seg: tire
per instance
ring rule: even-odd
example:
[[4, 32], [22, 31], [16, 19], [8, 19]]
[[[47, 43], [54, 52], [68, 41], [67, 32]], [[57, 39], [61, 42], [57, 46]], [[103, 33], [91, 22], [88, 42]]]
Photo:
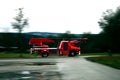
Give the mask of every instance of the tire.
[[68, 56], [71, 57], [73, 57], [77, 54], [73, 51], [71, 51]]
[[48, 53], [47, 52], [43, 52], [45, 53], [42, 53], [42, 57], [48, 57]]

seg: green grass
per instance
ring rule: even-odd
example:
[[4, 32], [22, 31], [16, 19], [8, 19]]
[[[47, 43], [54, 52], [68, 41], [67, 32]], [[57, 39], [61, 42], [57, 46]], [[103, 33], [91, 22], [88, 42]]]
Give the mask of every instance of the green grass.
[[[35, 58], [35, 56], [28, 54], [30, 53], [21, 53], [9, 52], [0, 52], [0, 59], [11, 58]], [[22, 54], [22, 56], [20, 55]]]
[[81, 56], [120, 56], [120, 53], [109, 53], [105, 52], [103, 53], [81, 53], [80, 57]]
[[97, 55], [101, 55], [105, 56], [109, 54], [107, 53], [81, 53], [80, 57], [81, 56], [92, 56]]
[[120, 55], [116, 55], [114, 56], [107, 56], [95, 57], [91, 57], [85, 58], [88, 60], [99, 63], [109, 66], [115, 68], [120, 69]]

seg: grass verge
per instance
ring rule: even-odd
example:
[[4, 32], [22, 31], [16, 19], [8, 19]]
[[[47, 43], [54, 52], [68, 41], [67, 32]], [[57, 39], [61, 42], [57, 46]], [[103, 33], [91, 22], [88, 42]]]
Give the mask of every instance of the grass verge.
[[118, 69], [120, 69], [120, 56], [103, 56], [99, 57], [91, 57], [85, 58], [88, 60], [99, 63], [110, 66], [111, 67]]
[[[21, 53], [9, 52], [0, 52], [0, 59], [4, 59], [8, 58], [6, 59], [11, 58], [35, 58], [35, 56], [31, 55], [28, 53]], [[21, 54], [22, 54], [22, 55], [21, 56]]]
[[105, 56], [109, 54], [107, 53], [81, 53], [80, 57], [81, 56], [92, 56], [101, 55]]

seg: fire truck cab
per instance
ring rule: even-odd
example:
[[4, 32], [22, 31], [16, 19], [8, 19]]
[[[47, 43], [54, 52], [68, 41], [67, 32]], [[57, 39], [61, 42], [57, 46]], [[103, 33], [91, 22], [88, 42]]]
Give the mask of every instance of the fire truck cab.
[[79, 44], [78, 46], [79, 42], [75, 40], [71, 41], [67, 41], [63, 40], [62, 42], [61, 40], [59, 47], [58, 46], [59, 54], [60, 56], [65, 55], [71, 56], [71, 57], [75, 56], [79, 54], [80, 56], [80, 48]]

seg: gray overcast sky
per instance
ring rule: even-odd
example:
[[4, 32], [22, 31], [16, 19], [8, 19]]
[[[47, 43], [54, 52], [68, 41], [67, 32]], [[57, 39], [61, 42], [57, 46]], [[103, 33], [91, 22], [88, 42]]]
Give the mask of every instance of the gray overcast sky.
[[28, 17], [29, 19], [29, 24], [28, 28], [25, 28], [23, 32], [31, 32], [35, 31], [42, 32], [59, 32], [63, 33], [67, 31], [68, 30], [72, 32], [70, 33], [79, 33], [88, 32], [95, 33], [99, 33], [101, 30], [97, 22], [98, 22], [101, 17], [103, 12], [104, 12], [108, 9], [115, 9], [119, 6], [120, 0], [0, 0], [0, 32], [5, 31], [14, 31], [11, 26], [11, 22], [13, 21], [13, 17], [15, 17], [17, 12], [14, 10], [21, 7], [24, 7], [24, 11], [25, 17]]

